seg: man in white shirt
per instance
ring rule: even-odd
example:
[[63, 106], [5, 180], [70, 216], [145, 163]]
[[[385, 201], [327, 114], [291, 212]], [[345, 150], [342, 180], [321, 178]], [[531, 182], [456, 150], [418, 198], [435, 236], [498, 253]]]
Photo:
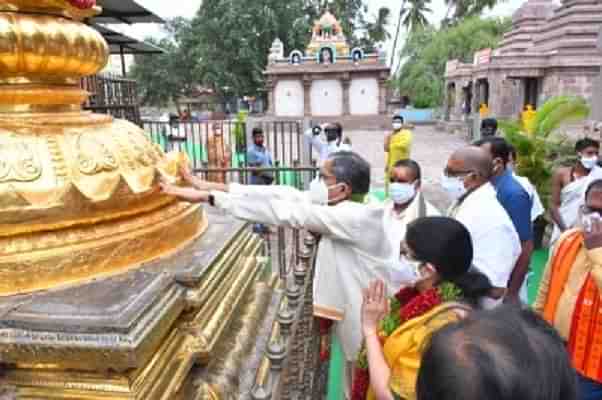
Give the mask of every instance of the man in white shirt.
[[496, 192], [490, 181], [492, 170], [492, 158], [485, 150], [477, 147], [469, 146], [458, 150], [450, 156], [442, 178], [442, 185], [454, 202], [448, 214], [464, 224], [471, 233], [474, 249], [474, 256], [473, 263], [474, 267], [487, 276], [494, 287], [489, 296], [483, 299], [481, 306], [485, 308], [492, 308], [502, 303], [511, 274], [521, 253], [521, 245], [519, 237], [509, 216], [498, 200]]
[[397, 161], [390, 174], [389, 199], [385, 204], [384, 226], [394, 251], [392, 264], [393, 272], [392, 280], [395, 288], [410, 284], [417, 278], [415, 265], [404, 257], [400, 257], [401, 250], [400, 245], [405, 238], [407, 226], [416, 219], [428, 216], [440, 216], [439, 211], [426, 200], [421, 190], [421, 169], [418, 163], [410, 159]]
[[234, 184], [226, 185], [200, 181], [187, 171], [182, 171], [185, 181], [195, 188], [187, 188], [162, 184], [163, 192], [189, 202], [204, 202], [228, 211], [238, 218], [259, 223], [304, 229], [322, 235], [317, 252], [314, 286], [314, 315], [337, 321], [336, 329], [348, 362], [355, 360], [362, 338], [360, 320], [362, 289], [368, 286], [371, 281], [382, 279], [394, 291], [390, 278], [392, 249], [383, 226], [384, 207], [362, 204], [370, 189], [370, 165], [357, 154], [343, 151], [332, 154], [325, 162], [320, 171], [320, 179], [311, 183], [309, 192], [302, 192], [288, 186], [250, 186]]
[[317, 151], [319, 157], [318, 164], [320, 167], [328, 157], [332, 154], [339, 151], [350, 151], [352, 150], [350, 141], [347, 139], [343, 139], [343, 129], [341, 123], [331, 123], [313, 127], [305, 132], [306, 141]]

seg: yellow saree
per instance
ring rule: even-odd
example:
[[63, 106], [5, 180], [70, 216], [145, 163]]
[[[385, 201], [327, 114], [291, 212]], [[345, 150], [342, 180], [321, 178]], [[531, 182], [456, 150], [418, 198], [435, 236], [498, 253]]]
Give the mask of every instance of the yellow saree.
[[[386, 339], [383, 350], [386, 361], [391, 370], [390, 387], [394, 395], [406, 400], [416, 400], [416, 383], [422, 356], [428, 342], [433, 333], [447, 325], [460, 319], [459, 312], [466, 312], [470, 310], [467, 306], [456, 303], [444, 303], [434, 308], [429, 312], [419, 317], [414, 318], [403, 324]], [[371, 388], [368, 393], [368, 400], [376, 400]]]

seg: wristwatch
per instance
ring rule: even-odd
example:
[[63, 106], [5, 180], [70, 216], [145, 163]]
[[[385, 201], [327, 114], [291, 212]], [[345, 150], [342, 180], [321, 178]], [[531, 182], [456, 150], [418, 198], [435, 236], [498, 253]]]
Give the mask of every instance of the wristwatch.
[[211, 193], [208, 197], [208, 202], [210, 206], [215, 207], [215, 196], [212, 194]]

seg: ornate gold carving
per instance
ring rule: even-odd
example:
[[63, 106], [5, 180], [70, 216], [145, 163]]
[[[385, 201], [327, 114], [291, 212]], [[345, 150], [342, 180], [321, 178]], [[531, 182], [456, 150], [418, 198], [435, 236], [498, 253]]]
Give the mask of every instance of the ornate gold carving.
[[42, 168], [40, 163], [35, 154], [33, 145], [20, 141], [15, 141], [6, 143], [0, 142], [0, 183], [13, 182], [30, 182], [39, 178], [42, 173]]
[[48, 82], [55, 84], [62, 78], [65, 85], [65, 79], [95, 74], [105, 66], [108, 60], [108, 46], [99, 32], [81, 23], [51, 16], [2, 12], [0, 18], [0, 82], [26, 84]]
[[92, 175], [104, 172], [108, 172], [116, 170], [118, 168], [118, 164], [115, 158], [108, 149], [101, 141], [96, 139], [91, 134], [79, 134], [76, 140], [76, 150], [78, 166], [80, 172], [87, 175]]
[[204, 232], [207, 226], [207, 220], [204, 214], [200, 213], [198, 207], [175, 203], [168, 207], [123, 221], [119, 225], [109, 222], [97, 225], [77, 227], [65, 230], [36, 233], [30, 235], [4, 238], [0, 238], [0, 248], [4, 249], [0, 255], [0, 295], [15, 294], [77, 282], [99, 276], [106, 276], [119, 273], [138, 267], [141, 263], [159, 256], [173, 253]]

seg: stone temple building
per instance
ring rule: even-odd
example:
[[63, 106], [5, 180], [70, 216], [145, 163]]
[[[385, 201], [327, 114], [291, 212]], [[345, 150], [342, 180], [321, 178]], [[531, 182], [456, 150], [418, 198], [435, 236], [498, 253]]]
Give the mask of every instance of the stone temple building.
[[513, 16], [512, 29], [505, 35], [497, 50], [486, 49], [476, 53], [473, 62], [469, 64], [454, 60], [448, 61], [445, 75], [446, 83], [445, 118], [449, 126], [464, 120], [469, 115], [478, 114], [480, 107], [486, 103], [490, 115], [499, 118], [517, 118], [527, 104], [536, 108], [551, 97], [558, 95], [579, 95], [591, 102], [597, 97], [595, 89], [598, 85], [602, 55], [598, 47], [598, 37], [602, 23], [602, 0], [563, 0], [560, 5], [550, 0], [527, 0]]
[[277, 39], [273, 44], [270, 52], [268, 66], [265, 72], [268, 97], [268, 117], [275, 119], [304, 119], [323, 122], [334, 120], [342, 122], [345, 127], [367, 128], [384, 126], [390, 119], [387, 109], [387, 81], [390, 71], [383, 51], [376, 54], [366, 54], [362, 48], [350, 49], [340, 24], [328, 10], [314, 25], [311, 42], [304, 52], [296, 50], [285, 56], [282, 42]]

